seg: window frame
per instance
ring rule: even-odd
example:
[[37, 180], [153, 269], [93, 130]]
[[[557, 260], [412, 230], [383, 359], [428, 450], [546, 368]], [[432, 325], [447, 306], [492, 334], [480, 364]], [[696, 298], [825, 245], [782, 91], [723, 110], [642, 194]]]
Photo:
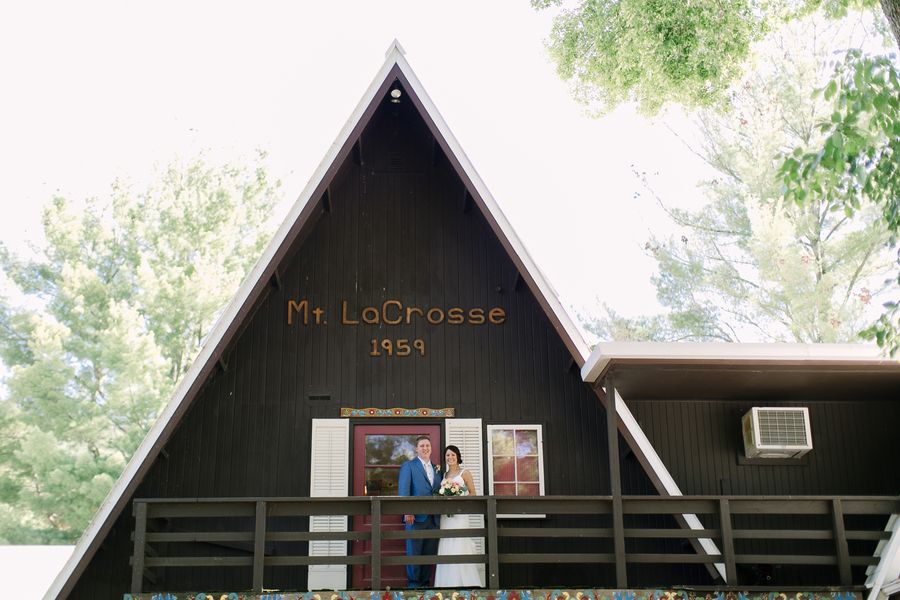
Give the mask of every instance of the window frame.
[[[487, 468], [489, 495], [494, 496], [493, 437], [493, 432], [497, 430], [526, 430], [537, 431], [537, 449], [540, 497], [545, 496], [544, 450], [543, 441], [543, 424], [525, 423], [527, 424], [490, 424], [486, 425], [487, 450], [485, 463]], [[496, 518], [513, 519], [539, 519], [546, 518], [546, 514], [497, 514]]]

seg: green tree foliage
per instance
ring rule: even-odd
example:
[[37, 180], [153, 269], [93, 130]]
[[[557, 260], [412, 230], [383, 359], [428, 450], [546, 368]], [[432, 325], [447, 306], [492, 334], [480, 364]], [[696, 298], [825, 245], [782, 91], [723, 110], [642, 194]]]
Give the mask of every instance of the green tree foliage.
[[[807, 206], [835, 198], [835, 208], [850, 217], [874, 205], [881, 210], [883, 221], [891, 233], [891, 243], [896, 245], [900, 224], [900, 75], [891, 57], [867, 56], [853, 50], [838, 67], [837, 75], [821, 92], [831, 109], [830, 115], [816, 123], [821, 135], [814, 143], [797, 143], [792, 154], [785, 157], [780, 171], [786, 200], [798, 206]], [[894, 355], [900, 351], [900, 297], [895, 288], [895, 298], [884, 304], [886, 311], [864, 334]], [[895, 285], [900, 287], [900, 269], [897, 269]]]
[[18, 290], [19, 301], [0, 301], [0, 356], [9, 371], [5, 381], [9, 398], [0, 401], [0, 543], [72, 542], [81, 533], [155, 419], [174, 386], [196, 354], [219, 309], [228, 300], [268, 239], [268, 219], [279, 186], [269, 181], [263, 168], [211, 167], [197, 160], [167, 168], [156, 182], [140, 193], [117, 182], [108, 201], [91, 200], [79, 211], [63, 198], [55, 198], [43, 211], [45, 242], [34, 258], [19, 258], [0, 245], [0, 264], [6, 277]]
[[[601, 113], [624, 101], [636, 100], [644, 112], [655, 113], [665, 102], [676, 102], [691, 106], [709, 106], [721, 100], [729, 85], [740, 76], [752, 42], [760, 37], [765, 25], [765, 14], [753, 0], [585, 0], [573, 8], [562, 11], [555, 19], [548, 47], [561, 77], [572, 82], [576, 97]], [[533, 6], [542, 7], [562, 1], [533, 0]]]
[[741, 341], [748, 338], [774, 341], [833, 342], [853, 340], [870, 315], [869, 305], [881, 290], [880, 281], [891, 264], [884, 247], [890, 235], [871, 207], [851, 220], [840, 208], [839, 198], [825, 195], [802, 205], [779, 205], [781, 190], [774, 158], [783, 148], [816, 144], [822, 138], [817, 124], [830, 112], [830, 102], [821, 97], [811, 98], [809, 93], [821, 79], [826, 49], [820, 41], [835, 35], [813, 20], [796, 24], [765, 46], [759, 64], [778, 64], [778, 68], [755, 69], [730, 95], [728, 112], [703, 111], [696, 118], [704, 139], [700, 153], [718, 175], [702, 187], [709, 202], [699, 211], [667, 209], [667, 213], [681, 231], [680, 236], [651, 238], [645, 247], [657, 261], [658, 273], [653, 279], [660, 302], [671, 311], [662, 316], [627, 319], [609, 311], [592, 326], [601, 337], [621, 339]]
[[[849, 10], [867, 10], [884, 17], [895, 46], [900, 46], [900, 0], [578, 0], [556, 14], [548, 46], [561, 77], [571, 82], [576, 97], [602, 114], [624, 101], [634, 101], [645, 113], [654, 114], [666, 103], [678, 103], [690, 108], [727, 108], [727, 92], [747, 68], [752, 43], [785, 23], [817, 12], [833, 18], [844, 17]], [[898, 211], [896, 146], [900, 137], [898, 74], [894, 56], [865, 56], [851, 49], [824, 95], [834, 103], [816, 144], [799, 144], [795, 154], [786, 157], [780, 173], [784, 182], [784, 198], [797, 204], [822, 203], [825, 195], [837, 202], [833, 207], [852, 215], [866, 202], [880, 206], [884, 223], [895, 234], [888, 243], [896, 246]], [[885, 313], [865, 333], [894, 355], [900, 352], [900, 291], [894, 300], [885, 304]], [[563, 0], [530, 0], [536, 9], [563, 5]], [[900, 287], [900, 256], [893, 281]]]
[[[559, 7], [548, 42], [548, 47], [561, 77], [572, 83], [575, 96], [601, 114], [623, 102], [635, 101], [645, 113], [654, 114], [666, 103], [678, 103], [690, 108], [724, 106], [730, 86], [743, 76], [753, 43], [788, 20], [800, 18], [819, 10], [832, 17], [843, 17], [849, 9], [872, 8], [879, 6], [878, 0], [582, 0], [564, 5], [563, 0], [530, 0], [535, 9]], [[886, 15], [899, 10], [900, 0], [882, 0]]]

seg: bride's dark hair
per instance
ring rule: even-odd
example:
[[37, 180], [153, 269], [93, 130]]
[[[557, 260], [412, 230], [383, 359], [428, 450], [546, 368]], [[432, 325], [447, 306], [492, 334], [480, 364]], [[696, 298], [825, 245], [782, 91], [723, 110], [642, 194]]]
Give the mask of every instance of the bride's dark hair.
[[452, 451], [456, 456], [458, 465], [462, 465], [462, 460], [461, 453], [458, 447], [454, 445], [447, 445], [444, 451], [444, 458], [447, 451]]

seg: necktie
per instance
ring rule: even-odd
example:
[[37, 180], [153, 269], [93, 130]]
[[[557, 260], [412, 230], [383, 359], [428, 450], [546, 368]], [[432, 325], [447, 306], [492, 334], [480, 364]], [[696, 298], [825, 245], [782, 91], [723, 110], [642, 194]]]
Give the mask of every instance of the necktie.
[[433, 471], [430, 464], [424, 463], [423, 463], [429, 483], [433, 485]]

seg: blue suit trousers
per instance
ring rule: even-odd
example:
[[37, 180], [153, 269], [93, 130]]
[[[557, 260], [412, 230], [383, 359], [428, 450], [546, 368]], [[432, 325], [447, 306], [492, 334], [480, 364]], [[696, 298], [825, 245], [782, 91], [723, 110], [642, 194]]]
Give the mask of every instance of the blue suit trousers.
[[[414, 588], [430, 588], [434, 565], [407, 565], [407, 575], [409, 587]], [[435, 538], [426, 539], [406, 539], [406, 552], [408, 556], [431, 556], [436, 554], [439, 540]], [[405, 530], [431, 530], [440, 528], [434, 515], [428, 515], [424, 521], [416, 521], [413, 525], [405, 524]]]

